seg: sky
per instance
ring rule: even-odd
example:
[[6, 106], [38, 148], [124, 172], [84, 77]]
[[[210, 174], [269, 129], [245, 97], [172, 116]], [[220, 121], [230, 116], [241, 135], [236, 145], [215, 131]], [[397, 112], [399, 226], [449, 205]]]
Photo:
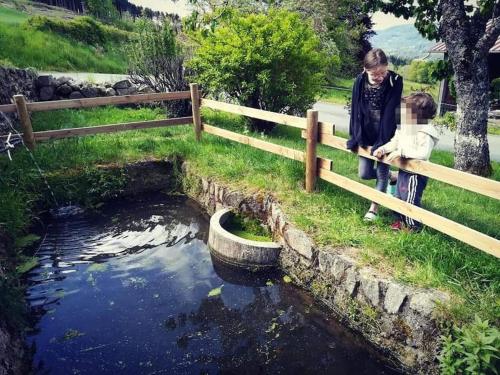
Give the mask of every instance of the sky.
[[[179, 0], [175, 3], [170, 0], [129, 0], [134, 4], [169, 13], [176, 13], [183, 17], [191, 13], [187, 0]], [[401, 18], [396, 18], [395, 16], [388, 14], [384, 14], [380, 12], [376, 12], [373, 17], [374, 25], [374, 30], [380, 30], [398, 25], [407, 24], [413, 24], [413, 19], [407, 20]]]

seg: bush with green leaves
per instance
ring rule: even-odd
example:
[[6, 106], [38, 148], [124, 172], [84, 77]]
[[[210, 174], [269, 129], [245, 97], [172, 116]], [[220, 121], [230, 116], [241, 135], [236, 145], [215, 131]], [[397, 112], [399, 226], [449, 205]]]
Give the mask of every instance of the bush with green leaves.
[[88, 16], [79, 17], [69, 20], [65, 20], [57, 18], [50, 18], [38, 15], [29, 18], [25, 23], [25, 27], [41, 31], [50, 31], [72, 39], [81, 42], [92, 45], [104, 45], [109, 42], [116, 43], [120, 43], [128, 40], [132, 34], [112, 26], [106, 25]]
[[434, 118], [432, 122], [436, 125], [446, 128], [451, 131], [456, 131], [456, 116], [455, 112], [447, 112], [442, 116], [437, 116]]
[[[273, 9], [266, 14], [253, 14], [243, 15], [237, 11], [233, 12], [231, 17], [201, 38], [201, 44], [188, 64], [193, 70], [191, 81], [201, 83], [204, 90], [216, 95], [228, 96], [242, 105], [275, 112], [297, 115], [303, 115], [307, 109], [311, 107], [320, 91], [325, 79], [324, 73], [327, 57], [320, 47], [320, 41], [309, 22], [296, 13], [284, 10]], [[271, 130], [274, 125], [261, 121], [252, 121], [251, 126], [252, 130], [265, 131]]]
[[498, 328], [490, 325], [487, 320], [483, 321], [476, 315], [474, 322], [460, 328], [454, 327], [449, 335], [443, 337], [443, 346], [439, 358], [441, 373], [444, 375], [467, 374], [498, 374], [497, 368], [500, 352], [500, 332]]
[[[180, 44], [177, 40], [176, 32], [173, 26], [167, 18], [160, 23], [154, 22], [146, 18], [143, 18], [137, 21], [136, 26], [137, 33], [132, 40], [127, 49], [127, 53], [129, 58], [129, 72], [132, 82], [141, 85], [146, 85], [156, 92], [167, 92], [184, 91], [189, 88], [184, 73], [184, 53]], [[190, 107], [188, 101], [184, 100], [166, 101], [166, 106], [171, 116], [184, 116], [188, 114]]]

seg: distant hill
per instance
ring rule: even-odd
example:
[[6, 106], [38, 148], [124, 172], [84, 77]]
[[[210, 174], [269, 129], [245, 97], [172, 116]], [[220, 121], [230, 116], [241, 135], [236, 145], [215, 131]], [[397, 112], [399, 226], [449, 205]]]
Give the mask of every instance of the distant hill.
[[[437, 42], [433, 41], [429, 41], [422, 36], [413, 25], [400, 25], [376, 31], [377, 34], [370, 39], [372, 46], [383, 49], [387, 55], [391, 55], [410, 59], [419, 58], [425, 56], [430, 48]], [[442, 55], [437, 54], [437, 57]]]

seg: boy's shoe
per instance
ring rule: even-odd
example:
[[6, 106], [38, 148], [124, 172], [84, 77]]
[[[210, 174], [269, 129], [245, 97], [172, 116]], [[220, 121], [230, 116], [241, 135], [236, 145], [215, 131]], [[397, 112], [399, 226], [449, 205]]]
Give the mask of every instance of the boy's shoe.
[[402, 230], [404, 227], [403, 223], [399, 220], [398, 220], [394, 222], [390, 225], [391, 230], [398, 231]]
[[375, 212], [370, 210], [365, 214], [364, 219], [364, 221], [373, 221], [377, 219], [378, 218], [378, 214]]

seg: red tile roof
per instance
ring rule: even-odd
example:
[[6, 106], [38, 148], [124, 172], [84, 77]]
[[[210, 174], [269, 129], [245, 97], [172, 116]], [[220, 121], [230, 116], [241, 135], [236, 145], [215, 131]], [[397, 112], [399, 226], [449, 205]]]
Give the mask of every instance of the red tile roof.
[[[431, 48], [428, 52], [431, 53], [446, 53], [447, 51], [446, 46], [444, 42], [439, 42]], [[495, 43], [489, 51], [489, 53], [500, 53], [500, 36], [496, 41]], [[487, 24], [486, 29], [490, 29], [488, 28], [492, 26], [491, 25], [492, 20], [489, 20]]]

